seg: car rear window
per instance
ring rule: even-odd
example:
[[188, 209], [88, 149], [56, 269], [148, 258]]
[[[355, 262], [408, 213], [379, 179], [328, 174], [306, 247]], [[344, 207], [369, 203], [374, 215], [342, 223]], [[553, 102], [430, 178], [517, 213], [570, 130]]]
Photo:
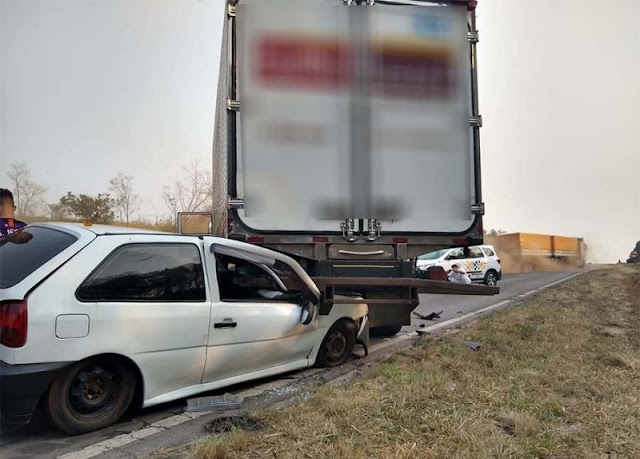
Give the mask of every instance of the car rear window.
[[7, 289], [19, 283], [40, 267], [70, 246], [78, 239], [74, 236], [58, 230], [35, 226], [29, 227], [5, 237], [0, 240], [0, 289]]
[[491, 249], [487, 247], [484, 247], [483, 249], [486, 254], [490, 257], [495, 256], [495, 252]]

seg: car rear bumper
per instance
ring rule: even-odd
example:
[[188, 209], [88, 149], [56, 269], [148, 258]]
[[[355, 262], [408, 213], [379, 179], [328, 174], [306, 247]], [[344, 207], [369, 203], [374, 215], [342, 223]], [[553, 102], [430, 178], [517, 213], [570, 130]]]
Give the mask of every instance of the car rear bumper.
[[26, 424], [30, 421], [42, 396], [55, 376], [70, 364], [69, 362], [60, 362], [33, 364], [25, 364], [13, 365], [0, 361], [0, 413], [3, 421], [15, 424]]

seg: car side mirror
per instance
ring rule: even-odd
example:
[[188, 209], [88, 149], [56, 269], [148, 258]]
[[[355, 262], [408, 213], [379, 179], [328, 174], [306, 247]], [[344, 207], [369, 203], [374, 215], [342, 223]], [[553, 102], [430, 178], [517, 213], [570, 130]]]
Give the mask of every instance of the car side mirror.
[[307, 325], [311, 324], [315, 316], [315, 306], [311, 301], [306, 301], [303, 303], [301, 303], [302, 308], [300, 321], [302, 325]]

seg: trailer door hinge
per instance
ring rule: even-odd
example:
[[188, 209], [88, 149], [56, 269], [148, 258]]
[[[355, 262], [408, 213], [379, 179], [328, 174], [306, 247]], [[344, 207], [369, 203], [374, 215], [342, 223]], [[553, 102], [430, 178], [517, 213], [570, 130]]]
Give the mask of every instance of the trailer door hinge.
[[470, 116], [469, 118], [469, 122], [470, 126], [475, 127], [482, 127], [483, 122], [482, 115], [478, 115], [476, 116]]
[[470, 43], [475, 44], [479, 42], [479, 35], [478, 31], [471, 31], [467, 33], [467, 41]]
[[227, 99], [227, 110], [232, 111], [239, 111], [240, 109], [240, 101], [238, 100]]
[[476, 204], [472, 204], [471, 207], [471, 213], [474, 215], [484, 215], [485, 213], [485, 204], [483, 203], [478, 203]]
[[230, 198], [229, 201], [229, 208], [232, 209], [243, 209], [244, 207], [244, 200], [241, 198]]
[[236, 17], [237, 10], [235, 5], [233, 4], [228, 4], [227, 13], [228, 16], [231, 17]]

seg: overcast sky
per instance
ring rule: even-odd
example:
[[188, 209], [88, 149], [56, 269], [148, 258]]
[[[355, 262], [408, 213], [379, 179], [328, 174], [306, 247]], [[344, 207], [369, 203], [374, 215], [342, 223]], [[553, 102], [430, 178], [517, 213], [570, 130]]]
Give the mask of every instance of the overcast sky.
[[[210, 27], [213, 0], [100, 1], [80, 0], [0, 0], [0, 184], [8, 186], [6, 172], [13, 161], [26, 160], [36, 180], [49, 188], [47, 199], [53, 203], [68, 191], [92, 194], [106, 191], [109, 179], [121, 171], [134, 175], [136, 188], [143, 198], [145, 218], [154, 219], [157, 213], [167, 214], [160, 198], [162, 187], [178, 178], [180, 168], [195, 158], [210, 166], [217, 63], [208, 58], [219, 44], [220, 31]], [[479, 0], [479, 36], [480, 106], [484, 121], [482, 140], [484, 201], [487, 207], [485, 228], [584, 236], [594, 251], [594, 261], [615, 261], [626, 256], [640, 236], [640, 37], [636, 31], [637, 0]]]

